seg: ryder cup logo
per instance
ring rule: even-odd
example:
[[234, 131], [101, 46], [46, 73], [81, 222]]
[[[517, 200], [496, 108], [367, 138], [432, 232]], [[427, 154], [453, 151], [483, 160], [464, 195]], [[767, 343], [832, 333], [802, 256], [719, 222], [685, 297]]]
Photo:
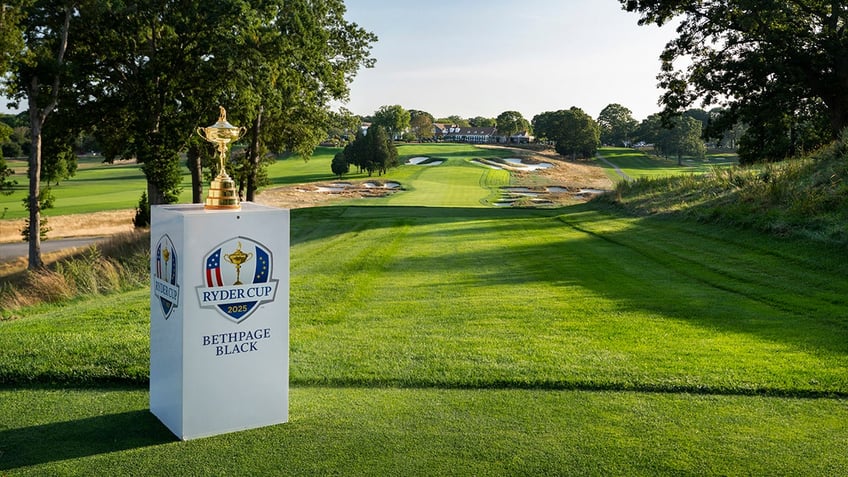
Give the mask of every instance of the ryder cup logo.
[[164, 235], [160, 239], [155, 248], [153, 268], [153, 294], [157, 298], [162, 310], [165, 319], [169, 318], [173, 311], [178, 306], [179, 298], [179, 285], [177, 285], [177, 263], [178, 259], [175, 247], [168, 235]]
[[274, 302], [278, 281], [272, 278], [272, 254], [264, 245], [245, 237], [236, 237], [215, 247], [204, 259], [203, 275], [204, 285], [196, 288], [201, 308], [214, 308], [231, 320], [239, 323], [252, 314], [261, 304]]

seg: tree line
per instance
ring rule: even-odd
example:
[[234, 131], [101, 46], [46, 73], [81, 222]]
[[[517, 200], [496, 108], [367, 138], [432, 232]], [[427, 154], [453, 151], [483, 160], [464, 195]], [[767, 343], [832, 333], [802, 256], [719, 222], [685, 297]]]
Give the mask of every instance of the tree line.
[[[233, 122], [250, 128], [238, 174], [248, 199], [261, 181], [262, 163], [268, 151], [289, 150], [308, 156], [328, 130], [350, 130], [352, 114], [330, 114], [328, 103], [347, 98], [349, 83], [360, 68], [373, 66], [370, 49], [377, 36], [344, 19], [344, 0], [268, 0], [260, 4], [228, 0], [214, 2], [147, 0], [125, 2], [8, 0], [0, 10], [0, 70], [5, 94], [25, 109], [29, 136], [29, 208], [30, 268], [41, 267], [39, 244], [40, 209], [50, 203], [49, 189], [41, 184], [43, 164], [68, 155], [71, 145], [84, 131], [95, 136], [106, 159], [136, 158], [148, 179], [147, 200], [153, 204], [175, 201], [179, 189], [179, 154], [188, 154], [195, 201], [203, 172], [214, 174], [202, 159], [212, 155], [211, 148], [192, 135], [192, 128], [214, 118], [218, 104], [229, 105]], [[741, 163], [788, 158], [804, 154], [837, 137], [848, 123], [848, 0], [798, 2], [729, 0], [702, 3], [683, 0], [619, 0], [625, 10], [639, 14], [639, 24], [678, 22], [677, 35], [661, 54], [662, 111], [635, 125], [623, 106], [611, 105], [595, 120], [577, 107], [545, 112], [528, 121], [513, 111], [495, 118], [473, 118], [468, 125], [495, 125], [504, 133], [529, 125], [537, 136], [571, 157], [591, 155], [600, 143], [650, 142], [667, 156], [697, 155], [708, 141], [726, 141], [737, 147]], [[435, 118], [423, 111], [402, 111], [390, 106], [372, 117], [392, 138], [399, 134], [424, 140]], [[0, 186], [8, 186], [11, 178], [0, 168]], [[0, 127], [0, 137], [12, 137], [7, 128]], [[686, 59], [686, 69], [677, 68], [680, 59]], [[698, 103], [709, 110], [692, 109]]]
[[261, 180], [261, 166], [269, 151], [289, 150], [308, 157], [334, 120], [328, 105], [348, 98], [350, 82], [360, 69], [374, 66], [369, 50], [378, 37], [344, 18], [345, 8], [343, 0], [268, 0], [263, 2], [143, 0], [126, 2], [9, 0], [0, 8], [0, 69], [5, 95], [26, 110], [29, 135], [29, 269], [40, 268], [40, 210], [49, 204], [49, 193], [41, 182], [42, 162], [54, 160], [51, 148], [65, 151], [83, 131], [95, 136], [106, 160], [136, 158], [147, 179], [146, 201], [153, 205], [175, 202], [179, 194], [181, 154], [186, 153], [192, 177], [193, 200], [199, 202], [203, 172], [214, 175], [211, 147], [193, 134], [196, 127], [214, 122], [219, 105], [228, 106], [232, 123], [247, 126], [246, 147], [238, 169], [248, 201]]

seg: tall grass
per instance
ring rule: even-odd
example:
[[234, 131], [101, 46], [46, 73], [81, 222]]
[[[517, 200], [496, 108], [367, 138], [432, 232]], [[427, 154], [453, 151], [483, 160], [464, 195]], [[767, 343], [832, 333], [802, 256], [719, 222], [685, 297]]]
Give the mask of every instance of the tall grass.
[[143, 231], [116, 235], [103, 244], [92, 246], [80, 253], [59, 261], [47, 268], [36, 271], [24, 271], [4, 279], [0, 284], [0, 321], [14, 318], [14, 310], [35, 304], [59, 302], [83, 296], [104, 295], [136, 289], [147, 283], [149, 272], [149, 232]]
[[848, 244], [848, 231], [845, 226], [848, 221], [848, 135], [827, 148], [808, 158], [748, 167], [741, 166], [714, 168], [707, 174], [699, 175], [691, 174], [662, 177], [643, 177], [631, 182], [619, 182], [614, 195], [607, 196], [604, 200], [615, 203], [638, 215], [677, 214], [697, 220], [750, 228], [781, 236], [798, 236], [835, 244]]

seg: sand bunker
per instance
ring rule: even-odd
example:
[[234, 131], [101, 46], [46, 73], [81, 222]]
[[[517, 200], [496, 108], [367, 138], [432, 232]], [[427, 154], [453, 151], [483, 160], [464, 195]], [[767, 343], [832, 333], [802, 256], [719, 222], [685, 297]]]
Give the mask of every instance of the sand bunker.
[[421, 157], [414, 157], [407, 160], [406, 164], [411, 165], [431, 166], [435, 166], [443, 164], [446, 161], [438, 159], [434, 159], [429, 157], [419, 156]]
[[500, 188], [500, 197], [491, 204], [497, 207], [526, 206], [548, 206], [562, 203], [565, 199], [582, 200], [586, 200], [596, 195], [605, 193], [605, 191], [598, 189], [570, 188], [562, 186], [523, 187], [509, 186]]
[[533, 171], [543, 169], [547, 169], [553, 167], [553, 164], [541, 162], [542, 163], [525, 163], [522, 159], [514, 158], [503, 159], [512, 167], [513, 167], [528, 171]]
[[305, 187], [301, 186], [296, 189], [299, 192], [310, 193], [336, 194], [355, 197], [357, 196], [366, 197], [381, 197], [402, 189], [401, 183], [394, 181], [382, 181], [371, 180], [360, 182], [335, 182], [331, 183], [310, 185]]
[[491, 168], [509, 170], [507, 171], [528, 172], [553, 168], [553, 164], [544, 162], [525, 162], [524, 160], [516, 158], [507, 158], [502, 160], [506, 162], [505, 164], [496, 160], [486, 159], [474, 159], [472, 162]]

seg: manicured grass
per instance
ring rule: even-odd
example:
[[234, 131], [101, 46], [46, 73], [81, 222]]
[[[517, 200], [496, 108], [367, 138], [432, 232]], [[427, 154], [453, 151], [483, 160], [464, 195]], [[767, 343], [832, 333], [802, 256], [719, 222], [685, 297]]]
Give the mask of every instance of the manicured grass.
[[291, 421], [287, 424], [179, 443], [147, 410], [147, 391], [136, 389], [110, 388], [86, 389], [41, 389], [19, 388], [0, 390], [0, 422], [11, 424], [0, 429], [0, 470], [14, 476], [75, 475], [392, 475], [841, 475], [845, 469], [845, 404], [834, 400], [768, 399], [756, 397], [503, 389], [491, 391], [426, 389], [298, 387], [291, 390]]
[[[605, 159], [616, 166], [632, 180], [647, 177], [662, 177], [676, 175], [708, 172], [712, 167], [721, 166], [728, 166], [736, 163], [734, 156], [727, 154], [712, 154], [703, 159], [683, 158], [683, 165], [679, 165], [676, 158], [663, 158], [655, 156], [650, 156], [645, 152], [637, 149], [616, 147], [604, 147], [599, 150], [599, 154]], [[619, 181], [623, 179], [621, 175], [602, 161], [598, 161], [598, 165], [605, 168], [609, 177], [615, 181]]]
[[[391, 169], [383, 176], [372, 176], [370, 179], [399, 181], [404, 188], [404, 192], [387, 197], [362, 200], [354, 200], [347, 203], [361, 205], [425, 206], [442, 207], [478, 207], [486, 205], [486, 201], [497, 196], [495, 192], [500, 185], [509, 185], [509, 173], [503, 170], [497, 170], [471, 163], [471, 159], [482, 158], [510, 157], [514, 154], [506, 150], [481, 149], [469, 144], [400, 144], [398, 148], [400, 167]], [[278, 161], [269, 167], [269, 176], [273, 185], [286, 185], [310, 182], [339, 180], [330, 171], [330, 162], [339, 149], [333, 148], [318, 148], [308, 162], [296, 156]], [[407, 165], [407, 160], [421, 155], [446, 161], [439, 166]], [[353, 167], [351, 172], [343, 176], [344, 181], [359, 181], [369, 179], [366, 173], [357, 173]]]
[[624, 218], [583, 206], [555, 210], [413, 207], [333, 207], [293, 210], [291, 262], [291, 423], [179, 444], [146, 412], [147, 290], [24, 311], [17, 320], [0, 323], [2, 402], [0, 409], [0, 468], [20, 475], [130, 473], [149, 475], [262, 473], [378, 475], [488, 474], [837, 474], [847, 469], [848, 415], [848, 330], [845, 319], [848, 262], [842, 253], [803, 241], [767, 239], [758, 234], [664, 220]]
[[[45, 216], [74, 214], [110, 210], [131, 209], [137, 207], [139, 199], [147, 187], [145, 177], [139, 166], [135, 164], [102, 164], [102, 158], [94, 157], [80, 158], [79, 168], [73, 178], [60, 182], [58, 186], [52, 184], [52, 192], [56, 198], [55, 207], [45, 210]], [[5, 219], [23, 218], [28, 216], [22, 202], [28, 193], [28, 181], [25, 171], [21, 174], [10, 177], [19, 183], [11, 195], [0, 194], [0, 216]], [[191, 202], [190, 179], [186, 168], [183, 178], [183, 190], [180, 202]]]
[[[45, 211], [46, 216], [71, 214], [135, 208], [146, 185], [144, 174], [136, 164], [103, 164], [101, 157], [90, 156], [79, 159], [79, 167], [74, 177], [61, 182], [52, 189], [56, 198], [55, 207]], [[319, 146], [307, 162], [298, 156], [283, 156], [268, 167], [269, 187], [337, 180], [331, 171], [330, 164], [333, 157], [341, 149]], [[508, 183], [508, 174], [503, 171], [495, 173], [498, 179], [478, 181], [471, 171], [460, 172], [460, 177], [438, 178], [429, 182], [424, 177], [418, 185], [425, 192], [442, 186], [437, 183], [444, 179], [448, 185], [457, 189], [444, 195], [446, 199], [430, 203], [435, 206], [460, 206], [479, 205], [489, 194], [488, 185]], [[465, 165], [468, 160], [480, 157], [511, 157], [510, 151], [481, 149], [468, 144], [402, 144], [398, 147], [401, 163], [405, 163], [408, 158], [422, 155], [453, 159], [454, 165]], [[11, 161], [17, 173], [11, 177], [19, 183], [12, 195], [0, 195], [0, 219], [14, 219], [28, 217], [22, 202], [28, 192], [25, 162]], [[422, 166], [409, 166], [391, 170], [385, 178], [393, 178], [399, 180], [413, 180], [423, 173], [425, 177], [433, 172], [421, 172]], [[183, 179], [180, 203], [191, 202], [190, 178], [188, 170], [183, 166]], [[359, 180], [368, 178], [367, 174], [354, 172], [345, 175], [344, 180]], [[421, 203], [421, 198], [413, 196], [398, 202], [404, 205]], [[465, 194], [476, 188], [470, 196]], [[382, 206], [387, 202], [376, 201]], [[463, 176], [471, 174], [469, 179]]]
[[[841, 475], [848, 469], [848, 325], [848, 260], [842, 248], [802, 239], [780, 239], [750, 231], [657, 218], [633, 218], [593, 203], [558, 209], [500, 209], [481, 206], [489, 188], [509, 182], [507, 174], [467, 163], [481, 151], [433, 144], [401, 147], [404, 157], [437, 156], [448, 160], [441, 166], [403, 166], [383, 178], [400, 180], [408, 190], [389, 198], [291, 211], [291, 421], [286, 424], [180, 443], [148, 412], [148, 289], [14, 311], [14, 319], [0, 322], [0, 473], [15, 475], [577, 475]], [[291, 157], [272, 165], [283, 184], [325, 179], [333, 149], [326, 149], [307, 162]]]

